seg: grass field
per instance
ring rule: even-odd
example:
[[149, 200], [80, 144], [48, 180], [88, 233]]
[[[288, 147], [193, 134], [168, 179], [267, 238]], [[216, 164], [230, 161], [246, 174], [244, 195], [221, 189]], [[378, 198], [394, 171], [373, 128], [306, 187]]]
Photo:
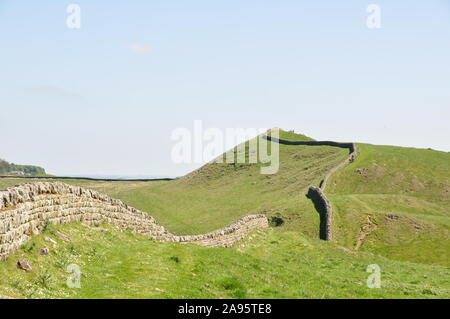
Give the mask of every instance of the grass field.
[[[230, 249], [204, 248], [191, 245], [160, 243], [111, 228], [105, 234], [79, 225], [68, 225], [57, 228], [73, 239], [72, 243], [58, 242], [58, 248], [48, 256], [39, 256], [36, 249], [49, 243], [43, 241], [43, 236], [52, 236], [58, 241], [53, 225], [45, 234], [36, 237], [16, 254], [0, 265], [0, 294], [19, 297], [56, 297], [201, 298], [253, 297], [282, 298], [412, 298], [449, 298], [450, 252], [450, 154], [431, 150], [357, 144], [358, 156], [355, 162], [343, 168], [332, 176], [325, 191], [334, 208], [333, 227], [335, 243], [319, 241], [319, 215], [306, 195], [309, 185], [318, 185], [325, 173], [349, 156], [347, 150], [333, 147], [280, 145], [280, 171], [274, 175], [261, 175], [258, 170], [262, 164], [222, 164], [210, 163], [180, 179], [168, 182], [108, 182], [77, 180], [63, 181], [100, 191], [148, 213], [172, 232], [178, 234], [198, 234], [221, 228], [247, 214], [260, 213], [283, 219], [284, 224], [256, 234]], [[83, 274], [83, 288], [77, 291], [65, 287], [65, 266], [70, 263], [80, 264]], [[382, 270], [382, 289], [368, 289], [365, 284], [368, 274], [365, 269], [371, 264], [378, 264]], [[16, 268], [15, 263], [20, 256], [25, 256], [37, 268], [28, 274]], [[22, 179], [0, 179], [0, 189], [27, 181]], [[306, 136], [282, 131], [281, 138], [292, 140], [309, 140]]]
[[[295, 232], [287, 232], [271, 229], [254, 234], [249, 238], [237, 244], [234, 249], [200, 247], [195, 245], [182, 245], [171, 243], [158, 243], [145, 238], [105, 226], [109, 232], [99, 232], [82, 225], [77, 224], [51, 228], [44, 233], [36, 237], [0, 266], [0, 294], [15, 297], [38, 298], [277, 298], [421, 298], [450, 297], [450, 287], [447, 279], [450, 272], [449, 267], [424, 265], [396, 261], [366, 253], [345, 251], [315, 239], [308, 238]], [[368, 276], [367, 267], [371, 264], [378, 264], [382, 271], [381, 289], [369, 289], [366, 284]], [[69, 275], [66, 271], [68, 264], [77, 264], [81, 271], [80, 289], [68, 288], [66, 282]], [[24, 257], [36, 268], [30, 273], [16, 268], [15, 261], [20, 257]], [[50, 255], [41, 257], [37, 251], [43, 246], [52, 247]], [[72, 242], [66, 242], [59, 239], [58, 232], [70, 238]], [[55, 248], [45, 240], [47, 236], [58, 242]]]

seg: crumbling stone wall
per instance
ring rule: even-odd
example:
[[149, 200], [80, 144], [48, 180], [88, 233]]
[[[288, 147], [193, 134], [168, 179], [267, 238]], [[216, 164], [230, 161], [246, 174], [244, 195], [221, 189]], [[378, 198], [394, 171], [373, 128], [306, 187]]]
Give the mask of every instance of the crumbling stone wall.
[[39, 234], [47, 223], [56, 224], [63, 224], [79, 222], [89, 225], [103, 224], [104, 223], [127, 228], [140, 235], [151, 237], [158, 241], [167, 242], [194, 243], [204, 246], [213, 247], [228, 247], [248, 234], [252, 230], [268, 227], [268, 219], [263, 215], [249, 215], [244, 217], [226, 228], [203, 235], [177, 236], [170, 233], [162, 226], [158, 224], [154, 218], [145, 213], [127, 205], [121, 201], [88, 189], [59, 182], [39, 182], [19, 185], [0, 192], [0, 259], [5, 258], [30, 239], [32, 235]]

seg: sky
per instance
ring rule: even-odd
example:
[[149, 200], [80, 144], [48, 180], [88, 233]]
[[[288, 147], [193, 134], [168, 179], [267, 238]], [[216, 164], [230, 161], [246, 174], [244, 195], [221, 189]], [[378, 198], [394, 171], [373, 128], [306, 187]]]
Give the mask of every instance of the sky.
[[[270, 0], [234, 0], [220, 1], [202, 0], [102, 1], [46, 1], [0, 0], [0, 157], [14, 163], [39, 165], [56, 175], [81, 174], [179, 176], [199, 167], [200, 163], [178, 164], [171, 161], [172, 132], [177, 128], [193, 129], [194, 121], [201, 120], [204, 127], [225, 128], [263, 128], [278, 127], [302, 133], [319, 140], [348, 141], [450, 150], [450, 0], [370, 0], [326, 1]], [[81, 29], [67, 28], [67, 7], [74, 2], [81, 8]], [[381, 10], [381, 28], [371, 29], [366, 26], [368, 4], [376, 3]]]

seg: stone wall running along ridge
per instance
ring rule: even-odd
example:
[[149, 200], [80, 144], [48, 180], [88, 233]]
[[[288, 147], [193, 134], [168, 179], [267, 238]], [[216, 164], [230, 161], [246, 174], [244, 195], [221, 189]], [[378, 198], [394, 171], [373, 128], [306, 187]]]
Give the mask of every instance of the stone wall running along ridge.
[[353, 143], [345, 143], [330, 141], [292, 141], [280, 139], [265, 135], [264, 138], [270, 141], [285, 145], [298, 145], [321, 146], [330, 146], [349, 149], [349, 156], [343, 161], [329, 171], [325, 176], [318, 187], [311, 186], [308, 191], [308, 196], [313, 202], [317, 211], [320, 213], [320, 238], [324, 240], [331, 241], [332, 239], [332, 218], [333, 214], [331, 202], [327, 198], [324, 193], [328, 180], [332, 174], [355, 160], [357, 155], [356, 145]]
[[253, 230], [268, 227], [268, 221], [265, 215], [249, 215], [242, 218], [235, 223], [220, 230], [201, 235], [177, 236], [170, 233], [162, 226], [158, 224], [154, 218], [145, 213], [127, 205], [121, 201], [88, 189], [59, 182], [37, 182], [19, 185], [0, 192], [0, 259], [4, 259], [30, 239], [32, 235], [39, 234], [47, 223], [56, 224], [65, 224], [79, 222], [89, 225], [109, 224], [127, 228], [138, 234], [153, 238], [158, 241], [167, 242], [193, 243], [204, 246], [213, 247], [229, 247], [235, 242], [241, 239]]

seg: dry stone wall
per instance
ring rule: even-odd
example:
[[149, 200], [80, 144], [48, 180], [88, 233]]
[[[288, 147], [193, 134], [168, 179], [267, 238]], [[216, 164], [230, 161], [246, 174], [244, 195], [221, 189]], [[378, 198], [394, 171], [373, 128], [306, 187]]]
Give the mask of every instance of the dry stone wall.
[[138, 234], [153, 238], [158, 241], [167, 242], [193, 243], [210, 247], [228, 247], [245, 236], [253, 230], [268, 227], [268, 221], [265, 215], [249, 215], [244, 217], [226, 228], [203, 235], [177, 236], [170, 233], [162, 226], [158, 224], [154, 218], [145, 213], [127, 205], [121, 201], [88, 189], [59, 182], [39, 182], [19, 185], [0, 192], [0, 259], [3, 259], [29, 240], [32, 235], [39, 234], [47, 223], [56, 224], [65, 224], [79, 222], [89, 225], [109, 224], [127, 228]]
[[332, 239], [332, 215], [333, 217], [332, 205], [324, 193], [329, 178], [337, 171], [355, 160], [357, 155], [356, 145], [353, 143], [343, 143], [331, 141], [292, 141], [280, 139], [268, 136], [264, 136], [265, 139], [285, 145], [298, 145], [321, 146], [330, 146], [349, 149], [349, 156], [343, 161], [329, 171], [322, 180], [319, 187], [311, 186], [308, 191], [308, 196], [314, 203], [320, 215], [320, 238], [324, 240], [331, 241]]
[[308, 192], [308, 197], [313, 201], [316, 208], [320, 215], [320, 239], [328, 241], [332, 241], [332, 217], [333, 213], [331, 204], [321, 189], [317, 187], [311, 186]]

